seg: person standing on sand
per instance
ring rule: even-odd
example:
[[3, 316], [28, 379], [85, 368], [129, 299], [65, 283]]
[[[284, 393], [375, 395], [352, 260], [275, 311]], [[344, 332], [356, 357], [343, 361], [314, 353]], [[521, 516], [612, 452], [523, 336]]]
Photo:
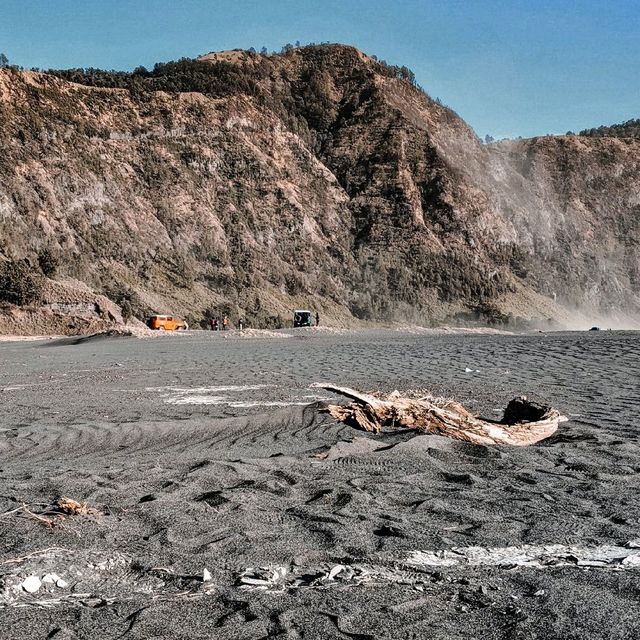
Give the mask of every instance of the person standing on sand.
[[317, 310], [315, 316], [316, 326], [319, 326], [320, 324], [320, 318], [319, 313]]
[[222, 324], [223, 331], [226, 331], [228, 326], [228, 318], [226, 315], [223, 317]]

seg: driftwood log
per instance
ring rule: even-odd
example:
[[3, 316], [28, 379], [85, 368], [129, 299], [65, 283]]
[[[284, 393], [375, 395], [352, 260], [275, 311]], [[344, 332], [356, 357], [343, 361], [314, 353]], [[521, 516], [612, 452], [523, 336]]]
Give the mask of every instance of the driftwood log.
[[384, 428], [409, 428], [420, 432], [440, 435], [477, 444], [488, 445], [500, 444], [518, 446], [530, 445], [549, 437], [556, 431], [561, 422], [568, 421], [556, 409], [532, 402], [523, 396], [515, 398], [508, 403], [501, 422], [478, 418], [457, 402], [431, 397], [414, 398], [402, 397], [397, 391], [386, 397], [379, 397], [348, 388], [326, 383], [313, 383], [313, 387], [324, 389], [349, 398], [352, 402], [347, 405], [330, 405], [326, 408], [334, 418], [349, 425], [371, 432], [379, 432]]

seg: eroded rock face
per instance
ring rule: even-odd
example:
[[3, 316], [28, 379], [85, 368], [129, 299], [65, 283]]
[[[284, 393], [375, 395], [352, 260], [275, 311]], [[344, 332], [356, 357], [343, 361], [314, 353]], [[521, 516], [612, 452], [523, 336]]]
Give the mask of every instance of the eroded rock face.
[[637, 316], [640, 308], [640, 188], [640, 140], [576, 137], [541, 138], [482, 146], [465, 122], [378, 62], [347, 46], [301, 48], [284, 55], [217, 54], [139, 77], [71, 72], [64, 77], [0, 69], [0, 255], [9, 260], [25, 259], [36, 268], [43, 250], [60, 257], [56, 277], [74, 277], [99, 294], [126, 291], [137, 312], [164, 311], [201, 318], [206, 309], [225, 307], [257, 324], [288, 317], [291, 308], [302, 306], [320, 309], [325, 320], [348, 325], [355, 318], [440, 322], [458, 314], [567, 320], [570, 309]]

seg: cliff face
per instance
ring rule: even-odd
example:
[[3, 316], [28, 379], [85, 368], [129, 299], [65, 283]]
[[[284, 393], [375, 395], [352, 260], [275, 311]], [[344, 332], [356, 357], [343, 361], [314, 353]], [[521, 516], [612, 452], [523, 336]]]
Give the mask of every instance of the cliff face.
[[[482, 146], [468, 126], [454, 113], [425, 96], [399, 73], [347, 46], [301, 48], [277, 57], [230, 51], [132, 76], [70, 72], [63, 77], [0, 69], [0, 256], [45, 273], [68, 290], [79, 282], [122, 305], [126, 313], [173, 312], [198, 320], [220, 309], [259, 325], [275, 324], [297, 306], [313, 307], [335, 323], [348, 324], [355, 318], [439, 323], [456, 317], [568, 319], [571, 311], [637, 316], [640, 309], [640, 140], [557, 136]], [[58, 268], [46, 268], [52, 255]]]
[[495, 145], [490, 185], [505, 180], [503, 170], [508, 169], [506, 182], [501, 189], [496, 188], [495, 209], [513, 223], [518, 243], [525, 254], [523, 262], [527, 284], [541, 292], [557, 296], [558, 300], [570, 308], [590, 308], [613, 312], [620, 309], [632, 316], [637, 312], [640, 300], [640, 140], [607, 138], [590, 139], [573, 136], [516, 141]]

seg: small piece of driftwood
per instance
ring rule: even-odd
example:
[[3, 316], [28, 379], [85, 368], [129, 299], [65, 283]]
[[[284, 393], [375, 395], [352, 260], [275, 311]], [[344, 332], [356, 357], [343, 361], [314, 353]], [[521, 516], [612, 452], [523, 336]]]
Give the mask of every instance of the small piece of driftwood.
[[426, 433], [440, 435], [477, 444], [525, 446], [533, 444], [551, 436], [557, 429], [560, 423], [569, 420], [553, 408], [532, 402], [523, 396], [511, 400], [505, 409], [503, 418], [500, 422], [483, 419], [473, 415], [458, 402], [429, 397], [416, 399], [401, 396], [397, 391], [386, 397], [380, 397], [327, 383], [314, 383], [312, 387], [324, 389], [349, 398], [352, 402], [347, 405], [328, 405], [327, 410], [337, 420], [363, 430], [376, 433], [385, 428], [407, 428]]

